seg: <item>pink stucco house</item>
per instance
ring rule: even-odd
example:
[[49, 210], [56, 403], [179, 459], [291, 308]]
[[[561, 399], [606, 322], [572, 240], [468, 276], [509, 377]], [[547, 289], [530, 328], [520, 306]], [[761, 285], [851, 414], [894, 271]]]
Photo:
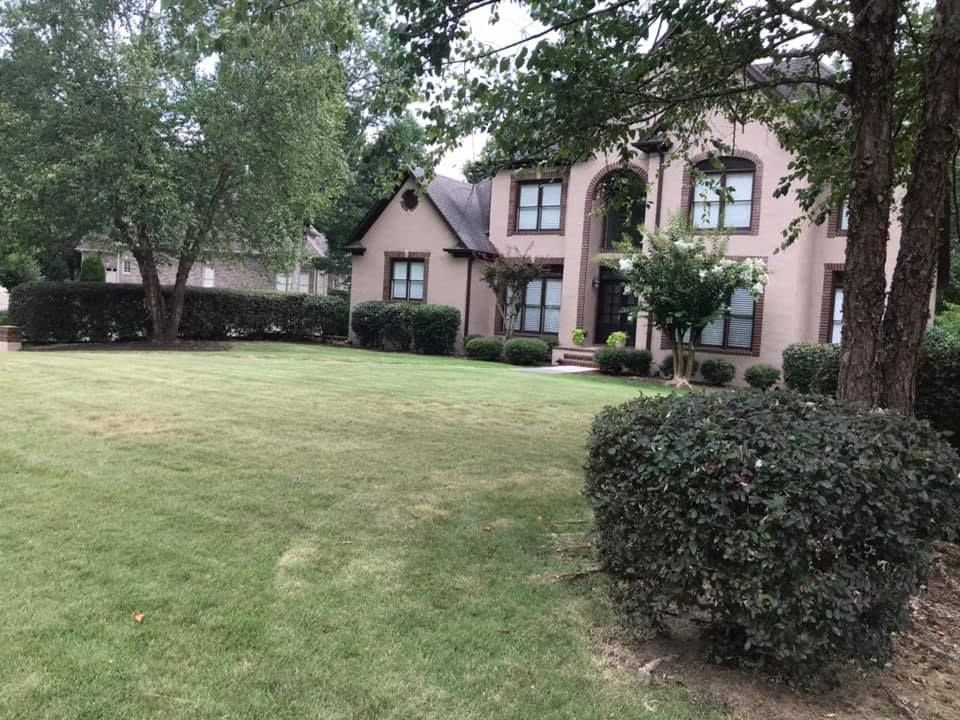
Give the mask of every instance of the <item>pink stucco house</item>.
[[[721, 159], [723, 187], [733, 188], [729, 199], [692, 186], [690, 167], [697, 164], [703, 172], [718, 173], [708, 150], [677, 158], [662, 141], [639, 143], [629, 164], [601, 155], [571, 167], [547, 171], [503, 170], [490, 180], [474, 185], [438, 176], [419, 195], [417, 178], [411, 174], [390, 198], [376, 205], [357, 229], [348, 248], [353, 253], [352, 304], [373, 300], [440, 303], [459, 308], [463, 317], [462, 336], [495, 334], [499, 331], [493, 292], [482, 282], [482, 262], [498, 253], [527, 252], [547, 268], [543, 280], [528, 287], [527, 304], [519, 332], [556, 340], [555, 362], [583, 360], [585, 353], [572, 347], [571, 332], [578, 327], [587, 331], [587, 344], [602, 344], [613, 330], [626, 330], [632, 346], [651, 350], [657, 362], [670, 353], [666, 341], [643, 317], [631, 324], [622, 309], [633, 304], [616, 272], [599, 267], [594, 258], [609, 251], [623, 218], [602, 214], [604, 181], [614, 173], [634, 173], [646, 182], [646, 207], [640, 222], [656, 228], [678, 211], [689, 213], [698, 227], [728, 232], [727, 255], [765, 259], [771, 276], [763, 295], [755, 302], [747, 292], [735, 294], [729, 315], [706, 329], [699, 341], [698, 359], [722, 355], [742, 370], [759, 361], [779, 366], [783, 349], [794, 341], [836, 342], [840, 339], [844, 268], [846, 212], [838, 207], [825, 225], [805, 227], [796, 243], [779, 253], [783, 229], [801, 212], [792, 197], [774, 197], [775, 182], [786, 173], [790, 157], [769, 129], [758, 123], [734, 126], [715, 121], [714, 134], [735, 149]], [[888, 278], [892, 274], [899, 243], [899, 224], [894, 221], [888, 253]]]

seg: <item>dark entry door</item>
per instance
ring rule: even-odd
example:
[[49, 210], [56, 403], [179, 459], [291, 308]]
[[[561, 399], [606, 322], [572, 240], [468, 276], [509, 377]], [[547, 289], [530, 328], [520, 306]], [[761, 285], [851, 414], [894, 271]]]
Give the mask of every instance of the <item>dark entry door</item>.
[[617, 331], [624, 331], [628, 337], [627, 347], [632, 347], [635, 339], [636, 322], [630, 322], [628, 316], [628, 309], [637, 307], [637, 298], [624, 292], [625, 281], [614, 269], [602, 268], [600, 272], [597, 303], [597, 315], [595, 343], [603, 344], [611, 333]]

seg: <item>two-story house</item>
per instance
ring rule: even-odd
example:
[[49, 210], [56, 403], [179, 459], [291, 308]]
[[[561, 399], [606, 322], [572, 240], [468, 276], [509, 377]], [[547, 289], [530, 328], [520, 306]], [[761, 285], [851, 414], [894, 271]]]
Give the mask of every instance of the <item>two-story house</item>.
[[[587, 162], [554, 171], [504, 170], [478, 186], [438, 176], [419, 194], [417, 177], [409, 176], [390, 198], [376, 205], [355, 232], [348, 249], [353, 253], [352, 304], [373, 300], [448, 304], [462, 311], [462, 336], [498, 334], [494, 293], [482, 281], [483, 262], [497, 254], [525, 252], [545, 266], [544, 278], [529, 285], [518, 334], [544, 336], [559, 342], [553, 356], [558, 362], [571, 348], [571, 332], [578, 327], [587, 332], [587, 345], [601, 345], [615, 329], [628, 332], [631, 346], [650, 349], [658, 361], [670, 353], [665, 337], [643, 317], [631, 323], [624, 309], [636, 301], [625, 294], [622, 277], [594, 261], [621, 237], [622, 214], [597, 212], [603, 208], [605, 181], [616, 173], [633, 173], [647, 184], [641, 215], [630, 219], [649, 228], [661, 226], [676, 212], [688, 213], [695, 227], [726, 232], [728, 257], [765, 259], [771, 276], [764, 292], [756, 301], [746, 291], [735, 293], [726, 316], [707, 327], [699, 340], [698, 357], [725, 356], [742, 371], [758, 361], [780, 366], [783, 348], [796, 341], [839, 342], [842, 321], [846, 212], [838, 207], [824, 226], [807, 225], [795, 243], [778, 253], [787, 224], [801, 214], [793, 197], [774, 197], [775, 180], [786, 174], [790, 157], [767, 127], [757, 123], [736, 126], [716, 121], [713, 133], [733, 149], [717, 161], [706, 149], [687, 157], [677, 157], [661, 142], [639, 143], [630, 164], [599, 155]], [[899, 224], [894, 220], [888, 252], [888, 278], [892, 274], [899, 243]]]

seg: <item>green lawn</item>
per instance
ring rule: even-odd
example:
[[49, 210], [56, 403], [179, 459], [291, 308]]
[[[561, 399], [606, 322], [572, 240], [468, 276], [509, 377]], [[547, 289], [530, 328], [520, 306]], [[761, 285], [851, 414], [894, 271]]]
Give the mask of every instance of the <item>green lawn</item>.
[[[583, 532], [590, 515], [580, 495], [585, 442], [591, 418], [602, 406], [635, 396], [638, 385], [599, 377], [537, 375], [500, 365], [282, 344], [244, 344], [227, 353], [25, 353], [0, 355], [0, 578], [0, 718], [518, 718], [718, 718], [677, 693], [654, 690], [603, 668], [591, 650], [590, 627], [609, 620], [601, 584], [545, 583], [543, 576], [572, 570], [589, 559], [563, 559], [552, 550], [552, 533]], [[142, 626], [132, 622], [135, 609], [147, 614]]]

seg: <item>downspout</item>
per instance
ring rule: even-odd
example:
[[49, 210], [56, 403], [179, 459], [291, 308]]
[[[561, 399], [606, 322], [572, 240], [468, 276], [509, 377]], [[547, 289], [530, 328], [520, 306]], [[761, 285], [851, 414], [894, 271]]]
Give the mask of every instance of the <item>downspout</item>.
[[466, 291], [465, 300], [464, 330], [463, 334], [465, 340], [468, 336], [469, 332], [471, 297], [472, 273], [474, 254], [468, 255]]
[[[663, 180], [662, 175], [665, 156], [662, 146], [658, 151], [657, 191], [655, 214], [655, 229], [659, 229], [661, 225], [661, 211], [663, 192]], [[645, 348], [648, 352], [652, 350], [652, 330], [653, 326], [648, 312], [647, 319]]]

